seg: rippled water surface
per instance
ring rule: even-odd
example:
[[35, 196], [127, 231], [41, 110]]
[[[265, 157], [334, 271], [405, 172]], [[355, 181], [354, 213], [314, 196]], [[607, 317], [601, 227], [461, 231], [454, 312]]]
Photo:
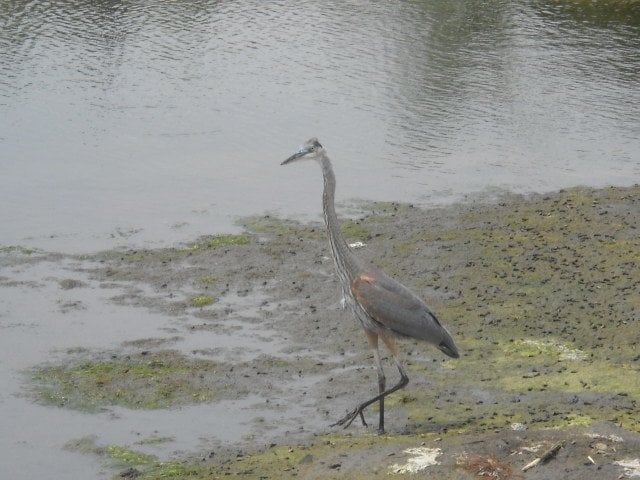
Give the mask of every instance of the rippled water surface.
[[549, 190], [579, 184], [629, 184], [640, 179], [640, 6], [637, 2], [590, 5], [586, 2], [441, 0], [392, 2], [239, 1], [149, 2], [20, 1], [0, 3], [0, 241], [71, 250], [91, 250], [118, 243], [165, 243], [232, 228], [235, 216], [271, 211], [286, 215], [319, 217], [320, 171], [314, 166], [279, 167], [279, 163], [309, 137], [318, 136], [334, 159], [340, 201], [356, 198], [410, 201], [423, 204], [447, 202], [476, 192]]

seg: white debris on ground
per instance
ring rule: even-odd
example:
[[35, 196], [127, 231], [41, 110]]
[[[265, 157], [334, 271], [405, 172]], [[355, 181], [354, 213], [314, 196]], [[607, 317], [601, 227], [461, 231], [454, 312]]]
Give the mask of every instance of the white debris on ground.
[[403, 465], [397, 464], [391, 465], [389, 468], [389, 473], [399, 474], [406, 473], [417, 473], [431, 466], [441, 464], [436, 460], [442, 453], [441, 449], [439, 448], [418, 447], [404, 450], [403, 452], [413, 456]]
[[583, 351], [577, 348], [573, 348], [556, 341], [550, 340], [544, 341], [528, 339], [521, 342], [527, 345], [533, 346], [537, 348], [542, 352], [550, 350], [557, 352], [560, 360], [582, 360], [586, 359], [588, 355]]
[[615, 465], [623, 466], [625, 476], [630, 478], [633, 477], [640, 477], [640, 458], [635, 459], [627, 459], [614, 462]]
[[621, 437], [613, 434], [607, 435], [603, 435], [595, 433], [586, 433], [585, 435], [591, 438], [595, 438], [609, 440], [613, 442], [620, 443], [624, 442], [624, 439]]
[[516, 431], [526, 431], [528, 428], [525, 424], [517, 422], [513, 423], [511, 423], [510, 426], [511, 430]]

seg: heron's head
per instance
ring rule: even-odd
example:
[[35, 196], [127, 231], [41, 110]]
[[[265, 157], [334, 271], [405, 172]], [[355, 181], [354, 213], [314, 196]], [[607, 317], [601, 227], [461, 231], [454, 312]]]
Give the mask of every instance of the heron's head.
[[298, 150], [298, 151], [282, 162], [282, 165], [288, 164], [298, 160], [307, 159], [317, 159], [324, 153], [324, 149], [317, 139], [314, 137], [305, 142]]

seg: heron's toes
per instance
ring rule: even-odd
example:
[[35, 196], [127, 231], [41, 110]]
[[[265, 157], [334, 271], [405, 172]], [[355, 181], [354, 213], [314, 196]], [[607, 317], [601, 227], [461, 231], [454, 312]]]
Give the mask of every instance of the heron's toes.
[[368, 426], [364, 418], [363, 412], [363, 408], [357, 408], [355, 409], [333, 424], [332, 423], [331, 427], [338, 426], [343, 426], [343, 428], [349, 427], [354, 420], [359, 416], [360, 416], [363, 426], [367, 427]]

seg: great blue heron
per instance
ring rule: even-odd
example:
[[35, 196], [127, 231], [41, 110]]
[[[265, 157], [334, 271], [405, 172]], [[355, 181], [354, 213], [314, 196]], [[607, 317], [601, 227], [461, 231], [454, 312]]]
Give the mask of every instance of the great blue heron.
[[[450, 357], [459, 358], [459, 352], [450, 334], [426, 305], [406, 287], [389, 277], [380, 270], [364, 262], [356, 257], [345, 241], [341, 233], [334, 206], [335, 186], [335, 177], [331, 163], [324, 149], [315, 137], [305, 142], [297, 152], [285, 160], [282, 165], [305, 159], [313, 159], [318, 161], [322, 169], [324, 179], [323, 202], [324, 216], [337, 273], [341, 282], [344, 298], [364, 329], [376, 363], [379, 394], [359, 405], [333, 425], [349, 426], [358, 415], [366, 427], [363, 410], [379, 400], [379, 432], [384, 434], [384, 397], [406, 386], [409, 380], [398, 354], [396, 338], [407, 337], [426, 341], [433, 344]], [[385, 377], [378, 347], [379, 338], [385, 344], [392, 355], [400, 374], [400, 382], [387, 390]]]

